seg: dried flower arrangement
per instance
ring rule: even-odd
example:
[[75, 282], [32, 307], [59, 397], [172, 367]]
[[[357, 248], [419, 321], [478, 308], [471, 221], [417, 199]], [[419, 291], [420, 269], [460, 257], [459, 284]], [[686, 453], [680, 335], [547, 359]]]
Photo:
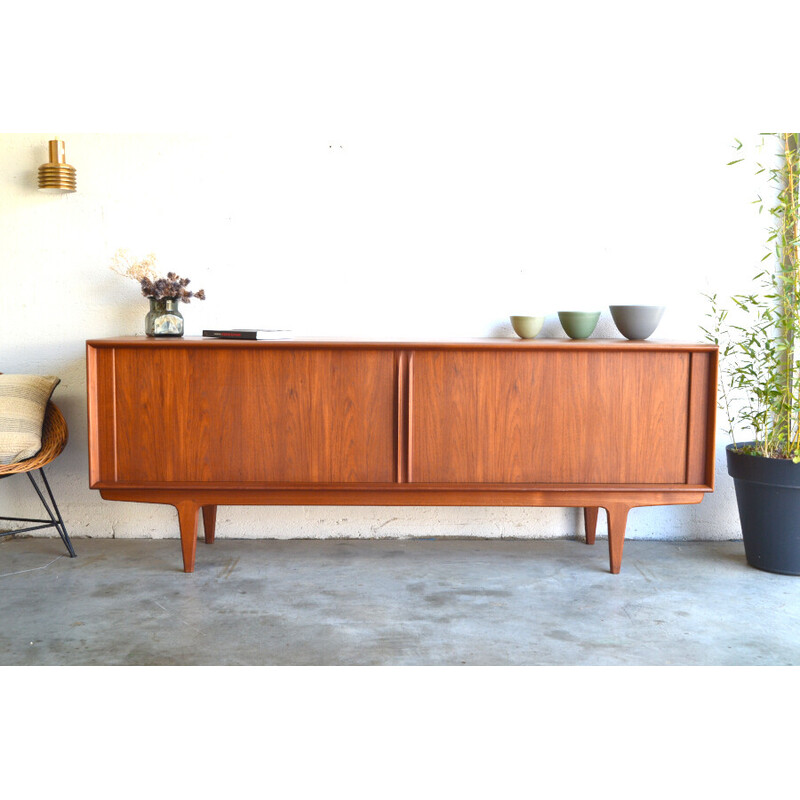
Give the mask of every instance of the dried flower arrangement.
[[118, 274], [136, 281], [140, 284], [143, 296], [156, 300], [171, 299], [177, 299], [185, 303], [189, 303], [192, 297], [199, 300], [205, 300], [205, 290], [191, 291], [186, 288], [191, 280], [187, 278], [182, 278], [174, 272], [168, 272], [166, 277], [161, 277], [156, 270], [156, 257], [153, 253], [139, 260], [134, 259], [128, 250], [120, 249], [115, 254], [112, 260], [111, 269]]

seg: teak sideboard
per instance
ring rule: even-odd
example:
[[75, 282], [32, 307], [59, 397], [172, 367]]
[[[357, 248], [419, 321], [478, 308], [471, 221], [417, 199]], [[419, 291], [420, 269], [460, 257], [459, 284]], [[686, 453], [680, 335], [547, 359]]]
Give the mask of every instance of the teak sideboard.
[[173, 504], [178, 511], [184, 572], [194, 570], [199, 515], [202, 510], [205, 542], [213, 543], [217, 505], [582, 506], [587, 543], [594, 543], [598, 508], [607, 509], [611, 573], [620, 571], [627, 515], [632, 507], [697, 503], [713, 489], [717, 351], [712, 345], [602, 340], [545, 340], [485, 339], [446, 342], [232, 341], [197, 338], [155, 339], [134, 337], [87, 341], [89, 460], [90, 486], [108, 500]]

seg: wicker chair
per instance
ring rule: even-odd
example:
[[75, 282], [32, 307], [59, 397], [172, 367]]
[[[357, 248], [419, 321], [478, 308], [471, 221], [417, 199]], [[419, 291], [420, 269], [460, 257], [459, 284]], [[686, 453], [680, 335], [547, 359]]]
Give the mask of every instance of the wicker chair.
[[[44, 466], [50, 463], [62, 452], [68, 441], [68, 431], [65, 419], [60, 411], [53, 403], [49, 402], [46, 409], [42, 434], [42, 446], [39, 452], [26, 460], [6, 465], [0, 465], [0, 479], [19, 473], [26, 473], [49, 516], [49, 520], [11, 517], [0, 517], [0, 520], [39, 523], [33, 526], [1, 532], [0, 537], [51, 527], [56, 528], [71, 557], [76, 556], [54, 497], [44, 471]], [[52, 504], [52, 509], [48, 504], [43, 492], [33, 477], [33, 472], [38, 472]]]

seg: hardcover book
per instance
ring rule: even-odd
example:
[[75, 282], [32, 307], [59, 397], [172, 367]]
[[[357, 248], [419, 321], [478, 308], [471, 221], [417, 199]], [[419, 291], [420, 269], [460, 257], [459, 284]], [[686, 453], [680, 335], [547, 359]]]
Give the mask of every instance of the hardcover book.
[[291, 338], [291, 332], [287, 330], [269, 329], [221, 329], [217, 330], [203, 330], [202, 336], [213, 338], [254, 340], [281, 340]]

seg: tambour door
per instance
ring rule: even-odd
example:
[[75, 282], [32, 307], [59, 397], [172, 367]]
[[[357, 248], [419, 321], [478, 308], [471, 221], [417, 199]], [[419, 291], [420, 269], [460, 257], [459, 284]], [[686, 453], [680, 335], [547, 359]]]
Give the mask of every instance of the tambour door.
[[314, 349], [148, 346], [98, 350], [98, 406], [114, 409], [97, 422], [108, 429], [99, 436], [100, 469], [92, 472], [100, 479], [121, 483], [220, 482], [332, 483], [392, 482], [396, 442], [394, 417], [396, 396], [394, 354], [390, 351]]
[[423, 483], [650, 484], [686, 484], [689, 466], [688, 430], [690, 397], [691, 353], [675, 351], [551, 349], [536, 350], [434, 350], [414, 352], [411, 418], [410, 480]]

